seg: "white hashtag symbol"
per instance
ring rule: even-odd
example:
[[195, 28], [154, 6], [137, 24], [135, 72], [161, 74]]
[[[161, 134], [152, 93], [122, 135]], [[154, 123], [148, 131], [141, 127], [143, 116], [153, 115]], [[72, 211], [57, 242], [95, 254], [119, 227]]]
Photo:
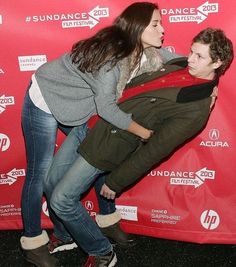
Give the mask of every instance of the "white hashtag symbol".
[[29, 16], [25, 18], [27, 19], [24, 21], [29, 22], [31, 21], [31, 17]]

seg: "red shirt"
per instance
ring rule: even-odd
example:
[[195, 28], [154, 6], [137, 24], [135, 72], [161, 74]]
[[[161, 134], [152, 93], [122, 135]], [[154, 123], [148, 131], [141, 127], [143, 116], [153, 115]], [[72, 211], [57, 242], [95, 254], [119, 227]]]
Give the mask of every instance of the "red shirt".
[[127, 99], [136, 95], [150, 91], [160, 89], [164, 87], [182, 87], [199, 84], [209, 82], [209, 80], [197, 78], [190, 75], [187, 68], [179, 70], [178, 70], [165, 75], [154, 80], [150, 81], [138, 86], [129, 88], [128, 89], [123, 91], [123, 94], [118, 103], [122, 102]]

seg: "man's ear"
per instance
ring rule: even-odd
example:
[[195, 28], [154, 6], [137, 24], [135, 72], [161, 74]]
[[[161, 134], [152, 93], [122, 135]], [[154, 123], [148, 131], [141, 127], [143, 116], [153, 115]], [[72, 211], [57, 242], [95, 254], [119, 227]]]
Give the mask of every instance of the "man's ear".
[[216, 63], [215, 61], [213, 64], [213, 67], [214, 69], [218, 69], [222, 64], [222, 62], [219, 58]]

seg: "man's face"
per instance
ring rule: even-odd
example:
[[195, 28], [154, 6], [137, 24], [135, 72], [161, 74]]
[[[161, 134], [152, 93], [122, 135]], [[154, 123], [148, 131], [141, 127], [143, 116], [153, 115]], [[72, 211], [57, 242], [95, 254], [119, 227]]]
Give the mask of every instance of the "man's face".
[[157, 47], [161, 47], [164, 36], [164, 29], [162, 25], [162, 21], [160, 11], [156, 9], [155, 9], [152, 16], [151, 20], [148, 26], [147, 26], [142, 34], [141, 39], [144, 48], [146, 48], [152, 46]]
[[199, 78], [211, 80], [214, 78], [215, 74], [215, 69], [216, 69], [221, 65], [220, 61], [213, 63], [209, 53], [209, 45], [207, 44], [197, 43], [193, 43], [191, 47], [190, 53], [188, 57], [188, 65], [189, 73], [193, 76]]

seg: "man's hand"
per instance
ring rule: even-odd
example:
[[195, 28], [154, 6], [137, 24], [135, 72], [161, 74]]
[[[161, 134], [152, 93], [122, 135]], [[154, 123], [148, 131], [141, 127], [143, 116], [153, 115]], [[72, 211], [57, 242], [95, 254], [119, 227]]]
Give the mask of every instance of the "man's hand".
[[109, 199], [115, 199], [116, 194], [117, 193], [113, 191], [105, 184], [104, 184], [101, 189], [100, 194], [101, 195], [106, 198]]
[[210, 106], [210, 110], [214, 105], [218, 95], [218, 88], [219, 87], [215, 86], [211, 95], [212, 100]]

